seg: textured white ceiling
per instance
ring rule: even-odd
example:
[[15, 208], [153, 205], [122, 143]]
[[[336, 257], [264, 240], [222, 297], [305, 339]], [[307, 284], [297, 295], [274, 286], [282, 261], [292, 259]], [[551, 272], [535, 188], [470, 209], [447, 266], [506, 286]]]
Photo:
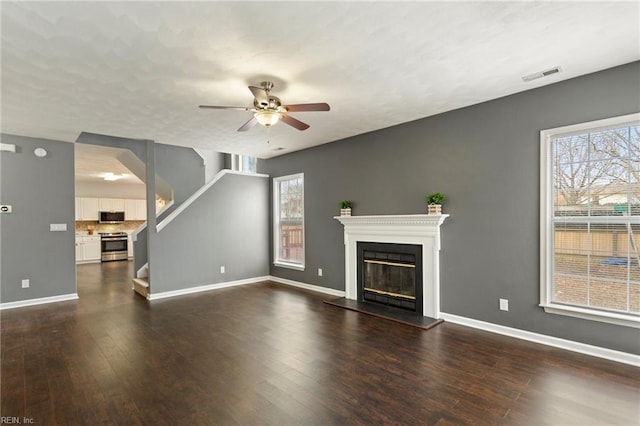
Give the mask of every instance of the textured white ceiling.
[[[2, 2], [2, 132], [72, 141], [83, 131], [152, 140], [157, 142], [268, 157], [352, 136], [522, 91], [640, 59], [640, 2], [133, 2]], [[247, 87], [268, 79], [277, 85], [272, 92], [286, 103], [328, 102], [332, 111], [291, 114], [312, 126], [303, 133], [281, 123], [271, 129], [270, 136], [260, 125], [245, 133], [235, 132], [251, 115], [246, 111], [198, 110], [198, 104], [250, 106], [253, 98]], [[563, 66], [563, 73], [525, 84], [520, 77], [558, 65]]]

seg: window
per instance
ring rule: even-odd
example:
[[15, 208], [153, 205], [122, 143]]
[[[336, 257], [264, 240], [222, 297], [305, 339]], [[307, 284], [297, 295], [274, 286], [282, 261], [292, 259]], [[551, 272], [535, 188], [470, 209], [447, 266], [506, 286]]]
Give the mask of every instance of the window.
[[636, 327], [640, 327], [640, 113], [627, 116], [541, 131], [541, 305], [548, 312]]
[[304, 174], [297, 174], [274, 179], [274, 265], [304, 270], [305, 253], [304, 246]]
[[257, 173], [257, 159], [254, 157], [236, 154], [231, 154], [232, 166], [232, 170], [245, 172], [252, 173]]

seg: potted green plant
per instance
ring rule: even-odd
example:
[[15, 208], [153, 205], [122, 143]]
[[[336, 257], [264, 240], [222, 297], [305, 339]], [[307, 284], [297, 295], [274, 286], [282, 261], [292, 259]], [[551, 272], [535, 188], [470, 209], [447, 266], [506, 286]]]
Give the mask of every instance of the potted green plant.
[[427, 209], [428, 214], [433, 215], [437, 215], [442, 214], [442, 204], [445, 198], [444, 194], [439, 192], [430, 194], [426, 197]]
[[341, 217], [342, 216], [351, 216], [351, 209], [353, 206], [353, 201], [348, 200], [344, 200], [340, 202], [341, 209], [340, 212]]

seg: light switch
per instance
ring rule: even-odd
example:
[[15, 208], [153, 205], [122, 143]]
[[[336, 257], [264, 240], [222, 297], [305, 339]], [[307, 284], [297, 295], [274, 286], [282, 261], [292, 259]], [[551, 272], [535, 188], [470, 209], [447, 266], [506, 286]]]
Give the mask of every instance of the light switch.
[[50, 230], [51, 232], [60, 231], [67, 231], [67, 227], [66, 223], [62, 223], [64, 224], [50, 224]]
[[0, 213], [12, 213], [12, 205], [0, 205]]

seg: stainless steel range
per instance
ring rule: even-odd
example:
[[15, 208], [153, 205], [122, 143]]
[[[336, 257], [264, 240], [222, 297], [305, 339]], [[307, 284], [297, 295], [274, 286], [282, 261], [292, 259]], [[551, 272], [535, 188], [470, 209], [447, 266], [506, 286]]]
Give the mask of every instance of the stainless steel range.
[[101, 260], [104, 262], [109, 261], [124, 260], [128, 260], [128, 236], [126, 232], [115, 232], [111, 233], [100, 233], [101, 239]]

